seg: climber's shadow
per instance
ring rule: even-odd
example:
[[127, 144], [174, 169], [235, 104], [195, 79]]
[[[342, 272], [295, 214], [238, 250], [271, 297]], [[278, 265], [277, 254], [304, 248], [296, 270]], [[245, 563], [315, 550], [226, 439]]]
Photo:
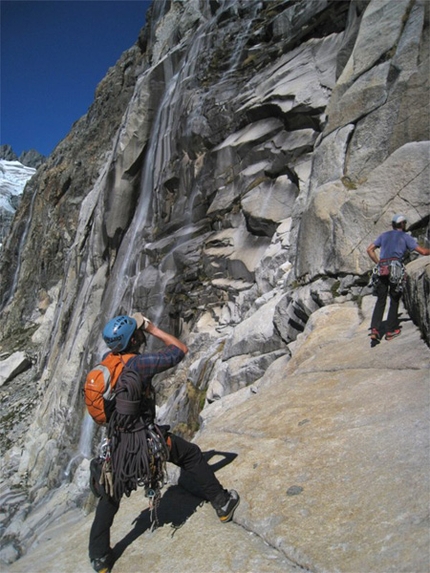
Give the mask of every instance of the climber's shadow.
[[[177, 485], [170, 486], [162, 495], [157, 511], [158, 527], [170, 524], [173, 529], [172, 534], [174, 534], [174, 530], [182, 526], [201, 504], [207, 500], [199, 486], [188, 472], [181, 470]], [[119, 559], [127, 547], [132, 544], [135, 540], [152, 527], [151, 513], [149, 508], [142, 511], [133, 522], [134, 527], [128, 534], [115, 545], [113, 552], [115, 560]], [[232, 462], [238, 456], [235, 453], [223, 452], [212, 450], [202, 454], [207, 461], [216, 456], [222, 456], [222, 459], [210, 465], [215, 472]]]

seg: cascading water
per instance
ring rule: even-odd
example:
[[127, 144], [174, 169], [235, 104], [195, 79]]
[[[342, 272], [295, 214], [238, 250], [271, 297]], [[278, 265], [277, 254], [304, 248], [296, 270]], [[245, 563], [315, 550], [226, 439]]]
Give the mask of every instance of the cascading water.
[[[225, 0], [219, 10], [201, 26], [201, 33], [193, 38], [193, 42], [187, 49], [177, 73], [171, 72], [167, 80], [164, 95], [158, 108], [147, 147], [141, 178], [139, 203], [131, 223], [121, 243], [104, 296], [102, 306], [102, 315], [107, 320], [120, 311], [128, 312], [132, 310], [136, 287], [139, 280], [139, 276], [148, 264], [148, 258], [143, 253], [151, 238], [152, 224], [149, 216], [157, 217], [158, 193], [162, 187], [175, 150], [174, 141], [176, 141], [182, 115], [186, 106], [184, 102], [185, 96], [190, 91], [195, 80], [195, 68], [201, 54], [212, 41], [214, 22], [226, 10], [236, 9], [236, 0]], [[159, 291], [157, 307], [152, 309], [151, 319], [157, 323], [163, 315], [165, 290], [176, 271], [171, 266], [173, 252], [192, 235], [192, 227], [188, 232], [185, 228], [191, 227], [193, 202], [196, 192], [191, 190], [191, 201], [182, 213], [182, 219], [175, 220], [175, 226], [183, 230], [178, 235], [175, 243], [158, 264], [159, 282]], [[238, 66], [246, 37], [246, 31], [236, 37], [231, 49], [228, 68], [218, 82], [223, 83]], [[81, 437], [78, 455], [84, 455], [82, 450], [83, 446], [86, 452], [90, 451], [94, 426], [93, 422], [85, 417], [82, 426]], [[168, 74], [170, 59], [162, 63], [164, 72]], [[258, 9], [258, 1], [254, 4], [255, 14]], [[101, 352], [101, 346], [97, 351], [98, 356]], [[248, 27], [252, 25], [252, 21], [247, 23]]]
[[[188, 48], [182, 61], [179, 71], [168, 80], [163, 98], [159, 106], [156, 118], [153, 125], [142, 172], [139, 203], [134, 217], [121, 245], [113, 270], [113, 275], [104, 299], [104, 317], [112, 317], [121, 306], [128, 309], [132, 306], [132, 300], [125, 300], [124, 296], [128, 286], [128, 282], [132, 278], [130, 268], [135, 261], [140, 261], [148, 234], [148, 219], [151, 204], [157, 202], [157, 192], [163, 184], [163, 176], [166, 171], [171, 160], [174, 147], [173, 143], [182, 113], [183, 105], [183, 94], [188, 81], [193, 81], [196, 63], [203, 43], [210, 41], [210, 36], [206, 33], [212, 24], [213, 17], [202, 28], [202, 32]], [[143, 270], [140, 264], [133, 273], [137, 274]], [[231, 0], [227, 0], [222, 7], [231, 5]], [[167, 70], [167, 62], [163, 62], [163, 68]]]
[[[174, 150], [174, 143], [184, 107], [184, 94], [195, 77], [195, 67], [201, 53], [211, 40], [211, 34], [207, 33], [213, 27], [213, 23], [224, 10], [237, 9], [236, 2], [232, 0], [225, 0], [216, 14], [201, 27], [201, 32], [187, 49], [178, 72], [168, 82], [152, 130], [142, 172], [140, 198], [136, 213], [120, 247], [109, 286], [104, 298], [104, 316], [109, 319], [121, 308], [127, 311], [133, 307], [133, 289], [128, 289], [130, 280], [136, 282], [138, 275], [146, 267], [141, 254], [144, 250], [149, 233], [149, 214], [152, 207], [156, 213], [158, 192], [163, 184], [163, 177], [167, 172]], [[228, 69], [220, 80], [221, 84], [227, 75], [237, 68], [243, 48], [243, 44], [247, 36], [245, 32], [237, 37], [231, 51]], [[176, 225], [182, 226], [190, 222], [191, 213], [189, 208], [183, 210], [183, 221], [175, 220]], [[163, 306], [164, 291], [158, 299]], [[254, 5], [255, 16], [259, 5], [257, 1]], [[157, 315], [161, 315], [163, 309], [156, 309]], [[252, 24], [252, 19], [247, 24], [247, 30]], [[163, 280], [161, 284], [167, 285], [168, 280]], [[125, 299], [127, 288], [130, 296]]]
[[155, 120], [142, 173], [140, 200], [133, 220], [123, 240], [114, 266], [112, 275], [106, 295], [107, 306], [105, 316], [112, 317], [120, 306], [130, 306], [131, 301], [124, 301], [124, 294], [128, 285], [128, 281], [131, 277], [130, 268], [133, 261], [140, 258], [132, 256], [133, 251], [139, 253], [143, 249], [142, 240], [144, 236], [155, 183], [161, 171], [163, 152], [160, 148], [163, 144], [163, 136], [167, 129], [167, 123], [166, 118], [168, 113], [170, 101], [176, 87], [178, 74], [169, 81]]
[[94, 429], [95, 425], [90, 415], [86, 411], [82, 420], [80, 438], [79, 442], [77, 452], [70, 460], [68, 464], [64, 473], [66, 479], [70, 474], [70, 470], [77, 460], [81, 460], [83, 458], [90, 459], [92, 455], [92, 441], [94, 433]]
[[[169, 108], [169, 101], [176, 87], [177, 75], [172, 77], [166, 89], [164, 99], [158, 110], [143, 170], [140, 199], [135, 215], [123, 241], [116, 260], [112, 277], [109, 284], [113, 287], [107, 291], [105, 298], [108, 305], [105, 316], [112, 317], [121, 305], [130, 308], [131, 302], [124, 301], [124, 297], [130, 278], [133, 258], [132, 253], [140, 248], [136, 245], [142, 246], [142, 240], [145, 234], [145, 228], [152, 197], [152, 191], [162, 163], [160, 159], [163, 155], [159, 147], [160, 140], [159, 135], [167, 130], [167, 123], [165, 110]], [[82, 421], [78, 450], [72, 456], [63, 474], [68, 478], [73, 467], [79, 459], [92, 457], [92, 444], [95, 428], [95, 423], [86, 411]], [[93, 354], [99, 359], [106, 348], [101, 340]]]

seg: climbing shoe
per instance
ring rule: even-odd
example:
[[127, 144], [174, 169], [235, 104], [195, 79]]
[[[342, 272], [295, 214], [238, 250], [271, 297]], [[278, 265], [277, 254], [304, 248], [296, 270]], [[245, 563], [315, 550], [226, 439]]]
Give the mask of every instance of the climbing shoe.
[[372, 328], [371, 331], [370, 336], [371, 340], [378, 341], [380, 340], [380, 336], [379, 332], [376, 328]]
[[232, 490], [228, 491], [224, 490], [224, 492], [214, 501], [213, 505], [219, 518], [221, 522], [225, 523], [230, 521], [232, 519], [234, 512], [238, 506], [240, 502], [240, 497], [236, 490]]
[[110, 573], [114, 562], [113, 557], [111, 552], [100, 558], [96, 558], [91, 560], [91, 564], [94, 570], [99, 573]]
[[387, 341], [391, 340], [396, 337], [400, 335], [401, 334], [401, 330], [399, 329], [397, 329], [392, 332], [387, 332], [385, 336], [385, 338]]

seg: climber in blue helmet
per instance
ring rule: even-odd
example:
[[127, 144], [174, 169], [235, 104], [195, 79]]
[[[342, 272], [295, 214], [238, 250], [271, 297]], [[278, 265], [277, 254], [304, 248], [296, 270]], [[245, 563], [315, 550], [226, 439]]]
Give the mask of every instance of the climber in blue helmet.
[[[416, 240], [406, 232], [407, 218], [402, 214], [396, 214], [392, 219], [392, 229], [381, 234], [367, 247], [367, 252], [372, 261], [377, 265], [374, 275], [374, 293], [377, 297], [371, 321], [370, 334], [372, 343], [378, 343], [381, 339], [381, 326], [388, 294], [390, 298], [390, 304], [388, 312], [385, 339], [391, 340], [401, 334], [398, 319], [398, 308], [402, 292], [402, 285], [404, 274], [403, 260], [407, 252], [415, 251], [422, 255], [430, 255], [430, 249], [419, 246]], [[376, 249], [380, 249], [380, 258], [376, 253]]]
[[[207, 462], [198, 446], [170, 432], [170, 426], [157, 426], [155, 422], [155, 401], [152, 380], [155, 375], [181, 363], [188, 351], [187, 346], [176, 337], [162, 330], [139, 312], [130, 316], [121, 315], [110, 320], [103, 329], [103, 338], [112, 353], [124, 356], [125, 368], [137, 373], [142, 392], [146, 397], [151, 396], [153, 401], [149, 417], [147, 403], [140, 419], [149, 427], [152, 432], [161, 430], [168, 449], [168, 461], [186, 470], [200, 488], [203, 495], [211, 502], [221, 522], [229, 522], [241, 499], [235, 490], [225, 490], [216, 477], [212, 468]], [[110, 546], [110, 530], [121, 501], [114, 495], [105, 494], [100, 497], [90, 533], [89, 554], [94, 571], [109, 573], [116, 558]], [[146, 335], [152, 335], [164, 344], [161, 350], [150, 352], [141, 352], [141, 347], [146, 343]]]

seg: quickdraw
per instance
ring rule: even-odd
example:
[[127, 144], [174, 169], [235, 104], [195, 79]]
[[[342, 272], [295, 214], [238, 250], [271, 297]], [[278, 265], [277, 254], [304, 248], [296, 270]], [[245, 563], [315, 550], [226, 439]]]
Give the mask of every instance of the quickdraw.
[[151, 527], [150, 531], [152, 531], [159, 526], [158, 511], [159, 504], [161, 499], [161, 492], [159, 488], [154, 489], [152, 488], [147, 488], [145, 492], [145, 496], [147, 497], [149, 502], [150, 516]]
[[110, 458], [110, 440], [107, 438], [105, 438], [100, 447], [100, 457], [105, 460]]
[[149, 501], [151, 527], [151, 531], [159, 526], [158, 513], [158, 508], [161, 498], [161, 488], [165, 485], [167, 472], [166, 465], [169, 455], [169, 449], [160, 431], [157, 426], [152, 425], [146, 430], [147, 436], [151, 482], [150, 486], [146, 487], [145, 494]]

